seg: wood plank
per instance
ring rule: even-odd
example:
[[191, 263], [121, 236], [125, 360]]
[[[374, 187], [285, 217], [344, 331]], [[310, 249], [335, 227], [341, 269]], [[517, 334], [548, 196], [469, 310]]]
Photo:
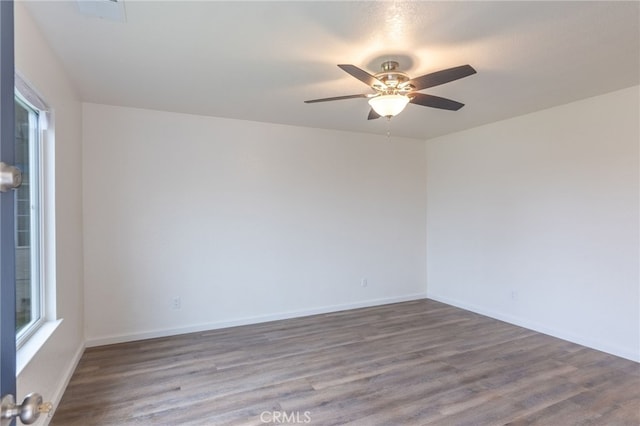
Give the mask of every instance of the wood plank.
[[486, 425], [509, 424], [570, 425], [575, 424], [640, 425], [640, 364], [433, 301], [422, 300], [175, 336], [86, 349], [50, 424], [55, 425], [251, 425], [276, 424], [271, 414], [290, 416], [284, 420], [311, 420], [310, 425]]

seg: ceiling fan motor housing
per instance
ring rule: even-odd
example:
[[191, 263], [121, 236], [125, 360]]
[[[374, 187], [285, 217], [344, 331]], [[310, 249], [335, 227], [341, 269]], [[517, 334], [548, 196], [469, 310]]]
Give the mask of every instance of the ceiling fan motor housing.
[[413, 89], [411, 85], [407, 83], [410, 81], [410, 77], [406, 74], [397, 70], [399, 65], [398, 62], [392, 61], [387, 61], [382, 63], [381, 67], [383, 71], [375, 74], [375, 78], [385, 85], [376, 84], [372, 85], [374, 89], [384, 94], [396, 94], [405, 95]]

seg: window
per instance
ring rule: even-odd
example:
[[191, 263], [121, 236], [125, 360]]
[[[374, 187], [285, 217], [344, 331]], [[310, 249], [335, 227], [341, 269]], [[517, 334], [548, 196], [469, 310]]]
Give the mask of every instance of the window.
[[56, 317], [55, 241], [55, 177], [54, 150], [55, 138], [53, 121], [54, 115], [47, 104], [32, 86], [27, 83], [16, 69], [15, 80], [15, 162], [23, 173], [23, 185], [14, 192], [15, 199], [16, 283], [16, 373], [19, 374], [53, 334], [62, 321]]
[[40, 117], [41, 111], [28, 102], [21, 94], [17, 92], [15, 100], [15, 164], [22, 172], [22, 185], [15, 191], [16, 249], [16, 337], [18, 346], [25, 342], [37, 329], [45, 319], [44, 288], [42, 274], [42, 249], [41, 238], [42, 220], [41, 207], [42, 203], [41, 188], [42, 167], [41, 156], [42, 151]]

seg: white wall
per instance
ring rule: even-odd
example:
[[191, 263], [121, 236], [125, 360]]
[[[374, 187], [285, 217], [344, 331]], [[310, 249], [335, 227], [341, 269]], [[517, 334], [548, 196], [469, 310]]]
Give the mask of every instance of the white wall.
[[[358, 134], [91, 104], [83, 104], [83, 128], [85, 291], [86, 332], [89, 345], [167, 334], [415, 298], [425, 296], [425, 222], [426, 186], [424, 141]], [[170, 309], [173, 297], [181, 297], [181, 310]], [[369, 286], [362, 288], [361, 279], [367, 277]]]
[[632, 359], [640, 361], [639, 218], [639, 87], [627, 89], [431, 140], [427, 147], [427, 249], [428, 297], [449, 303]]
[[[56, 402], [61, 397], [63, 389], [84, 347], [83, 300], [82, 196], [81, 151], [81, 105], [73, 87], [68, 80], [62, 67], [50, 49], [21, 2], [15, 2], [15, 44], [16, 68], [43, 96], [53, 109], [54, 123], [50, 130], [55, 134], [55, 140], [48, 139], [45, 155], [55, 170], [53, 179], [48, 180], [47, 185], [55, 185], [55, 205], [51, 199], [46, 200], [46, 206], [55, 210], [48, 212], [55, 229], [49, 229], [56, 237], [49, 271], [57, 285], [57, 297], [53, 300], [58, 318], [63, 321], [39, 352], [18, 376], [18, 401], [27, 393], [35, 391], [40, 392], [46, 400]], [[40, 423], [47, 420], [42, 417]]]

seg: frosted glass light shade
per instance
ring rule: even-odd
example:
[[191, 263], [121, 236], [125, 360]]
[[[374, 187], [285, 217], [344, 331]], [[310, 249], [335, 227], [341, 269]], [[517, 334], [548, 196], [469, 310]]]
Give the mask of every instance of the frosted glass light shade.
[[375, 112], [381, 116], [388, 117], [394, 116], [400, 113], [406, 106], [410, 100], [407, 96], [398, 95], [397, 93], [392, 95], [383, 95], [371, 98], [368, 102]]

